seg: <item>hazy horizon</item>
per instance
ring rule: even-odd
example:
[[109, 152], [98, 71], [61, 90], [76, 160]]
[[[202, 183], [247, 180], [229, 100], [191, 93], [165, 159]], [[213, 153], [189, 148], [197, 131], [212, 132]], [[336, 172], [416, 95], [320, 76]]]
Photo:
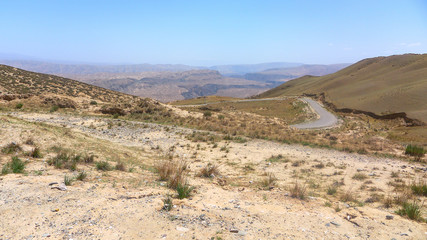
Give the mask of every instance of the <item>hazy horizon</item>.
[[182, 64], [194, 66], [203, 66], [281, 62], [317, 64], [353, 63], [365, 58], [408, 53], [427, 53], [427, 2], [414, 0], [412, 1], [344, 1], [301, 2], [265, 1], [222, 1], [210, 2], [188, 1], [183, 2], [173, 1], [168, 2], [136, 1], [117, 2], [109, 1], [76, 1], [68, 2], [46, 1], [0, 1], [0, 22], [3, 38], [0, 38], [0, 53], [27, 56], [35, 60], [90, 64]]

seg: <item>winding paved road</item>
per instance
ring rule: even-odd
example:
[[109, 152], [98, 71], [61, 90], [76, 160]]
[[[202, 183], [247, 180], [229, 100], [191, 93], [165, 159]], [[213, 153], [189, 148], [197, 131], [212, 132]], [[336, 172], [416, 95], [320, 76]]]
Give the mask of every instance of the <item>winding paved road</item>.
[[[302, 98], [302, 100], [309, 104], [313, 110], [319, 115], [319, 119], [309, 122], [299, 124], [291, 125], [293, 127], [300, 129], [314, 129], [327, 128], [332, 127], [337, 124], [338, 120], [335, 115], [334, 115], [321, 106], [319, 103], [309, 98]], [[207, 103], [203, 104], [191, 105], [175, 105], [175, 107], [193, 107], [204, 106], [212, 104], [230, 102], [244, 102], [267, 101], [272, 101], [283, 100], [287, 98], [266, 98], [264, 99], [248, 99], [232, 101], [227, 101]]]
[[303, 98], [302, 100], [308, 103], [316, 113], [320, 116], [317, 120], [309, 122], [293, 125], [290, 126], [300, 129], [309, 129], [322, 128], [326, 128], [331, 127], [337, 124], [338, 120], [335, 115], [334, 115], [321, 106], [319, 103], [309, 98]]

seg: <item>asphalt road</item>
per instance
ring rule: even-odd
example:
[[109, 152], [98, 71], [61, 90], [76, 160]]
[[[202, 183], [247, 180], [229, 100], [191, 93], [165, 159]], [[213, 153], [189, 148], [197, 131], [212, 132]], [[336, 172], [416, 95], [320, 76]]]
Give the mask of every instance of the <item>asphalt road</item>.
[[293, 125], [290, 126], [300, 129], [307, 129], [326, 128], [331, 127], [337, 124], [338, 120], [335, 116], [324, 108], [317, 102], [309, 98], [304, 98], [301, 100], [303, 100], [309, 104], [312, 108], [320, 117], [320, 118], [314, 121], [299, 124]]
[[[318, 114], [320, 118], [314, 121], [302, 123], [290, 126], [300, 129], [315, 129], [326, 128], [331, 127], [337, 124], [338, 120], [334, 115], [325, 109], [317, 102], [309, 98], [302, 98], [302, 100], [308, 103], [314, 111]], [[265, 99], [248, 99], [233, 101], [223, 101], [224, 102], [246, 102], [267, 101], [282, 100], [287, 98], [267, 98]], [[212, 104], [221, 103], [219, 102], [213, 102], [215, 103], [210, 103], [194, 105], [177, 105], [174, 107], [193, 107], [204, 106]]]

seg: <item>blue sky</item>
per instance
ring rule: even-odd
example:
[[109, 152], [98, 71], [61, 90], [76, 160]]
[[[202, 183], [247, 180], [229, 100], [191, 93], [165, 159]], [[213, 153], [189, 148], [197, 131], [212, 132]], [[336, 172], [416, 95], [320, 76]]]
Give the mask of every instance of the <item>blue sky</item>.
[[394, 0], [320, 1], [299, 0], [291, 1], [249, 1], [225, 1], [219, 0], [177, 1], [169, 0], [135, 1], [57, 0], [47, 1], [1, 0], [0, 5], [0, 53], [17, 54], [49, 60], [95, 63], [165, 63], [203, 65], [273, 62], [277, 61], [328, 64], [332, 63], [355, 62], [364, 58], [406, 53], [427, 53], [427, 1]]

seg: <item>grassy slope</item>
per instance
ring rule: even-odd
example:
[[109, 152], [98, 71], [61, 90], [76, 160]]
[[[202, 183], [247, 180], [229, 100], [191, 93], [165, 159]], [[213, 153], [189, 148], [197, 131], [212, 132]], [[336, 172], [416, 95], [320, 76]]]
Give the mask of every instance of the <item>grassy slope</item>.
[[409, 117], [416, 118], [427, 123], [427, 54], [418, 55], [412, 54], [406, 54], [387, 57], [381, 57], [366, 59], [361, 61], [333, 74], [320, 77], [307, 76], [287, 82], [273, 89], [259, 95], [258, 98], [275, 97], [285, 95], [299, 95], [303, 93], [318, 93], [325, 92], [328, 101], [330, 101], [338, 107], [344, 107], [370, 111], [379, 114], [390, 112], [406, 112]]
[[133, 96], [105, 89], [70, 79], [65, 78], [52, 75], [31, 72], [16, 68], [4, 65], [0, 65], [0, 92], [11, 94], [30, 94], [34, 95], [53, 94], [78, 98], [84, 98], [114, 103], [121, 102], [127, 102], [139, 99], [138, 97]]

